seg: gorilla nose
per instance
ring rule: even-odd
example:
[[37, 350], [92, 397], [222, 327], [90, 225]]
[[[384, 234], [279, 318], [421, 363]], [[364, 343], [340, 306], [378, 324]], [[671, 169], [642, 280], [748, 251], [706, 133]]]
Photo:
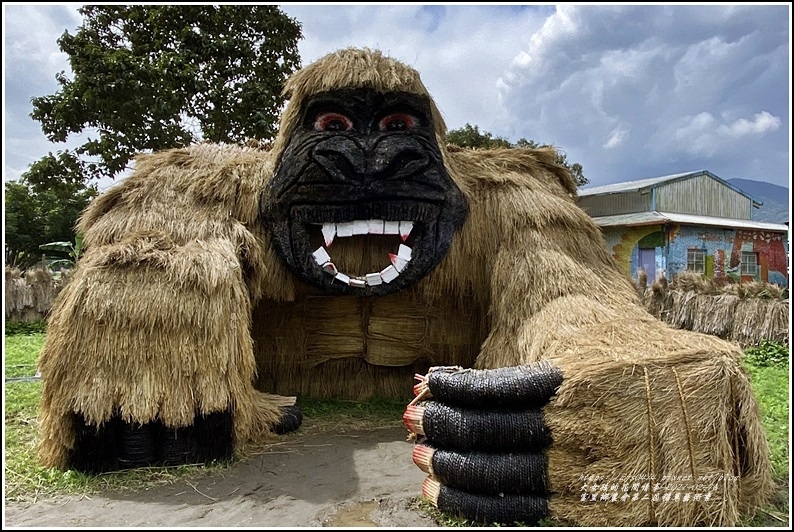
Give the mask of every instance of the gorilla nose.
[[416, 140], [402, 135], [384, 136], [371, 146], [362, 146], [348, 138], [338, 137], [327, 139], [317, 144], [314, 151], [314, 160], [332, 178], [339, 181], [364, 183], [407, 178], [422, 171], [429, 163], [429, 155]]

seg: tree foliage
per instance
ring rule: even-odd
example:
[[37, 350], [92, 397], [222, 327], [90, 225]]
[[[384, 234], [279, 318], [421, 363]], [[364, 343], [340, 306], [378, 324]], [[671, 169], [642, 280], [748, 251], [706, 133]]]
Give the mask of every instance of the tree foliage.
[[[485, 149], [508, 148], [519, 148], [532, 149], [542, 147], [552, 147], [547, 144], [540, 144], [532, 140], [521, 138], [514, 145], [502, 137], [494, 137], [490, 132], [481, 132], [478, 126], [466, 123], [464, 127], [448, 131], [446, 137], [447, 143], [464, 148]], [[566, 154], [557, 149], [557, 162], [568, 168], [579, 188], [590, 182], [583, 174], [583, 169], [580, 163], [568, 163]]]
[[5, 185], [4, 205], [5, 213], [5, 265], [25, 269], [32, 266], [41, 260], [43, 255], [64, 259], [70, 258], [70, 252], [48, 251], [41, 247], [54, 242], [75, 242], [75, 225], [80, 214], [98, 193], [95, 186], [87, 186], [82, 183], [62, 184], [48, 188], [35, 187], [23, 180], [7, 181]]
[[478, 126], [467, 123], [464, 127], [448, 131], [446, 137], [446, 143], [465, 148], [484, 149], [508, 148], [513, 147], [511, 143], [505, 139], [498, 137], [494, 138], [492, 134], [488, 132], [481, 132]]
[[85, 19], [74, 35], [66, 32], [58, 39], [59, 48], [69, 56], [73, 80], [62, 71], [55, 76], [60, 88], [56, 94], [33, 98], [32, 118], [38, 121], [50, 142], [65, 142], [71, 134], [88, 133], [88, 140], [76, 149], [52, 153], [32, 165], [24, 176], [30, 183], [40, 185], [55, 181], [75, 183], [119, 175], [137, 153], [184, 146], [204, 140], [225, 143], [242, 143], [249, 139], [266, 140], [274, 137], [284, 100], [280, 93], [287, 76], [301, 66], [297, 43], [302, 36], [301, 25], [273, 5], [85, 5], [78, 10]]

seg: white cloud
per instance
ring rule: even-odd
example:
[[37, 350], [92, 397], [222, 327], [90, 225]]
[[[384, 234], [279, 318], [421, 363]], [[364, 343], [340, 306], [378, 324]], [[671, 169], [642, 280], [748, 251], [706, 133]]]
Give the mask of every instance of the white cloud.
[[620, 147], [627, 138], [629, 133], [627, 129], [618, 128], [613, 131], [610, 135], [607, 141], [602, 145], [606, 149], [614, 149]]
[[[789, 156], [788, 139], [782, 133], [790, 114], [789, 71], [790, 36], [786, 22], [789, 6], [666, 6], [662, 5], [610, 6], [565, 5], [558, 8], [507, 64], [498, 81], [502, 114], [509, 116], [513, 138], [524, 137], [555, 144], [567, 151], [569, 161], [582, 163], [586, 177], [597, 183], [663, 175], [693, 168], [707, 168], [728, 178], [736, 176], [746, 177], [759, 170], [740, 157], [741, 152], [765, 153], [779, 162]], [[786, 185], [789, 173], [784, 166], [758, 174], [758, 178]], [[738, 150], [738, 138], [745, 144]]]
[[754, 115], [753, 120], [741, 118], [730, 124], [724, 124], [719, 126], [718, 133], [724, 136], [735, 138], [744, 137], [748, 135], [757, 135], [778, 130], [781, 124], [781, 119], [765, 111]]
[[676, 128], [671, 139], [673, 141], [667, 144], [667, 149], [674, 153], [678, 151], [683, 151], [695, 155], [711, 156], [719, 146], [719, 139], [716, 133], [715, 119], [709, 112], [703, 112], [691, 117], [683, 117], [681, 121], [685, 123]]

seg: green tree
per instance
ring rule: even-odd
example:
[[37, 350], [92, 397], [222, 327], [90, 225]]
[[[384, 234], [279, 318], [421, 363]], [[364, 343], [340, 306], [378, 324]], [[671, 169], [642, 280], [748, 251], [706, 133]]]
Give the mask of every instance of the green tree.
[[23, 179], [16, 181], [6, 181], [5, 186], [4, 204], [5, 216], [5, 264], [25, 269], [39, 262], [44, 255], [65, 259], [72, 258], [68, 249], [61, 251], [47, 251], [47, 245], [56, 242], [74, 242], [79, 246], [79, 239], [75, 239], [75, 225], [80, 214], [98, 193], [94, 185], [88, 186], [82, 183], [62, 184], [49, 188], [34, 187]]
[[513, 147], [508, 140], [498, 137], [494, 138], [492, 134], [488, 132], [481, 132], [478, 126], [466, 123], [464, 127], [448, 131], [446, 138], [447, 143], [464, 148], [489, 149]]
[[[467, 123], [464, 127], [448, 131], [446, 139], [448, 143], [459, 147], [483, 149], [508, 148], [516, 148], [531, 149], [543, 147], [552, 147], [548, 144], [540, 144], [532, 140], [521, 138], [514, 144], [500, 137], [494, 137], [490, 132], [481, 132], [477, 125], [473, 126]], [[583, 174], [583, 169], [580, 163], [569, 163], [566, 154], [557, 149], [557, 162], [568, 169], [579, 188], [590, 182]]]
[[39, 122], [50, 142], [65, 142], [70, 135], [85, 132], [91, 136], [78, 148], [49, 154], [32, 165], [23, 176], [33, 185], [45, 185], [55, 182], [75, 183], [119, 175], [137, 153], [184, 146], [200, 141], [243, 143], [250, 139], [267, 140], [274, 138], [284, 100], [280, 93], [287, 76], [301, 66], [297, 44], [302, 35], [301, 25], [273, 5], [84, 5], [78, 10], [85, 19], [74, 35], [66, 32], [58, 39], [59, 48], [69, 56], [73, 80], [62, 71], [55, 76], [60, 87], [56, 94], [33, 98], [32, 118]]

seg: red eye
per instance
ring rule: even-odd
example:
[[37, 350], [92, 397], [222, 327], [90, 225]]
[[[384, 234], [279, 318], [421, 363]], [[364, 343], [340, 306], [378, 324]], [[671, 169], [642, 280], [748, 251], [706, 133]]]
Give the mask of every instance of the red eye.
[[317, 131], [346, 131], [352, 129], [353, 125], [351, 120], [343, 114], [331, 112], [327, 112], [317, 116], [314, 123], [314, 129]]
[[383, 118], [379, 123], [379, 129], [382, 131], [403, 131], [412, 129], [416, 127], [416, 119], [414, 116], [404, 113], [394, 113]]

